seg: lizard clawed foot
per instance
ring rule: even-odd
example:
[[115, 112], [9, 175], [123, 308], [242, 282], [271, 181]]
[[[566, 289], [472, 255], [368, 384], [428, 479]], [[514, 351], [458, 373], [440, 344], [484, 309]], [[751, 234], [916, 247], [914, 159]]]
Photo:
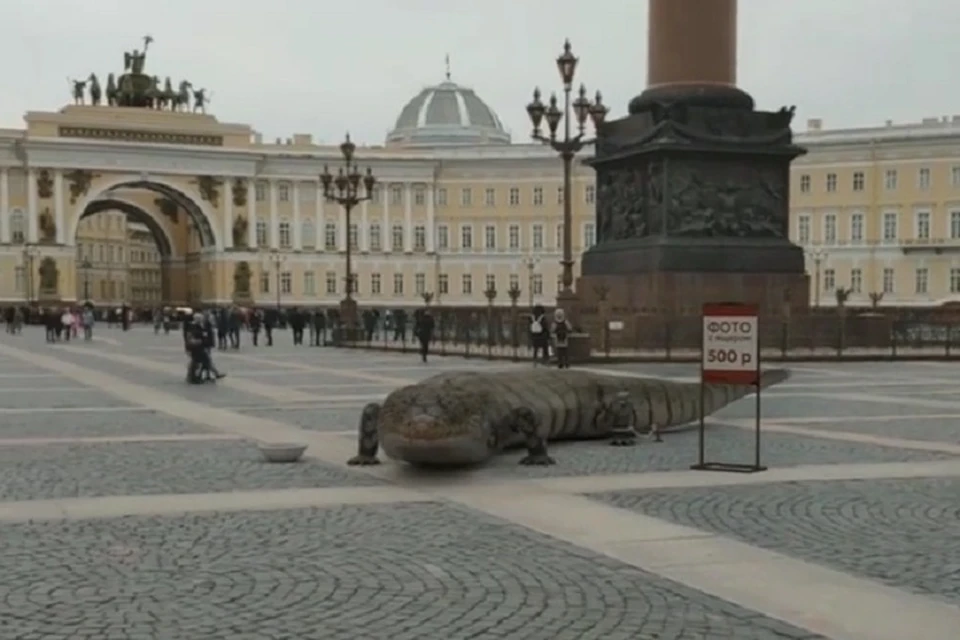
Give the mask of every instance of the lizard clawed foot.
[[519, 463], [520, 465], [529, 466], [550, 466], [556, 464], [556, 460], [545, 453], [529, 454], [522, 458]]
[[375, 455], [373, 456], [363, 454], [359, 454], [347, 460], [347, 464], [351, 466], [368, 466], [379, 465], [380, 461]]

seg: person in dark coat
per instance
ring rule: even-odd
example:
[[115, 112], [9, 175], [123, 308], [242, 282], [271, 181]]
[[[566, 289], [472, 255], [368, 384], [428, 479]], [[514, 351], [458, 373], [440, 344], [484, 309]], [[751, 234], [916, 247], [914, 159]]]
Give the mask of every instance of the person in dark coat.
[[253, 346], [258, 346], [258, 342], [259, 334], [263, 325], [263, 315], [261, 310], [257, 309], [252, 309], [249, 318], [249, 327], [251, 334], [252, 342]]
[[314, 340], [313, 345], [316, 346], [323, 346], [326, 342], [326, 315], [323, 310], [317, 309], [312, 313], [312, 324], [313, 332], [312, 336]]
[[299, 308], [293, 308], [290, 312], [288, 317], [293, 339], [293, 344], [295, 345], [302, 346], [304, 331], [306, 320], [304, 313]]
[[435, 327], [435, 321], [429, 309], [424, 309], [419, 313], [415, 327], [415, 334], [419, 342], [421, 359], [423, 363], [427, 362], [430, 345]]

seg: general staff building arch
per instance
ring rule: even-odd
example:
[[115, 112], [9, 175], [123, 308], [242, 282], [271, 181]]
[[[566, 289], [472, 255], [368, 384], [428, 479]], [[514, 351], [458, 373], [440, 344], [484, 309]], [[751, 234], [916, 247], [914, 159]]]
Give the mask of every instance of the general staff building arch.
[[[550, 303], [555, 297], [561, 257], [561, 165], [554, 153], [540, 145], [514, 144], [495, 113], [470, 89], [448, 79], [421, 91], [398, 110], [398, 118], [383, 146], [360, 146], [355, 153], [361, 168], [371, 167], [378, 183], [373, 199], [355, 208], [349, 229], [343, 208], [324, 199], [319, 178], [326, 164], [335, 170], [343, 160], [338, 145], [316, 144], [307, 133], [268, 143], [248, 125], [222, 122], [207, 111], [210, 96], [190, 82], [156, 82], [148, 62], [149, 41], [143, 49], [125, 55], [125, 72], [108, 78], [103, 91], [94, 79], [76, 85], [72, 104], [55, 111], [28, 111], [22, 130], [0, 130], [0, 303], [77, 303], [91, 296], [83, 271], [92, 259], [90, 235], [81, 221], [107, 211], [135, 223], [154, 238], [163, 277], [163, 304], [336, 305], [344, 293], [346, 247], [352, 246], [356, 299], [360, 305], [407, 306], [422, 304], [425, 296], [454, 305], [487, 305], [484, 291], [492, 287], [500, 291], [496, 304], [510, 304], [505, 291], [517, 284], [524, 290], [522, 301]], [[579, 166], [574, 175], [574, 244], [578, 252], [593, 242], [593, 171]], [[337, 122], [327, 128], [341, 131], [347, 123]]]

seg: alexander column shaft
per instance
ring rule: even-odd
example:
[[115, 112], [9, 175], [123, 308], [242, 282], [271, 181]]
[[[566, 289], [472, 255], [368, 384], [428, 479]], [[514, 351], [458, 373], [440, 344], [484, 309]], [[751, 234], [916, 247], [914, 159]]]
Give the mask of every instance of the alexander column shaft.
[[701, 103], [752, 108], [754, 104], [747, 94], [736, 88], [737, 74], [737, 0], [649, 0], [647, 90], [631, 103], [630, 112], [636, 113], [653, 102], [675, 102], [679, 100]]

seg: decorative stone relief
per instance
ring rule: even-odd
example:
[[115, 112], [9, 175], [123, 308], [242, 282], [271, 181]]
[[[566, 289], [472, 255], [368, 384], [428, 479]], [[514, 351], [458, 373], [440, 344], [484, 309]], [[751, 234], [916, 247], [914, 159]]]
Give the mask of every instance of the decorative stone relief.
[[37, 196], [41, 199], [47, 199], [52, 198], [54, 182], [49, 170], [45, 169], [41, 169], [38, 174], [36, 180]]
[[239, 207], [244, 207], [247, 203], [247, 185], [245, 180], [241, 178], [236, 178], [232, 184], [232, 197], [234, 206]]
[[195, 182], [197, 184], [200, 195], [203, 200], [210, 203], [216, 209], [219, 204], [219, 189], [222, 185], [223, 181], [213, 176], [205, 175], [197, 178]]
[[89, 191], [93, 178], [98, 177], [89, 171], [76, 169], [65, 174], [64, 176], [69, 182], [70, 204], [76, 204], [77, 200], [86, 195]]
[[248, 223], [246, 219], [243, 215], [239, 215], [235, 219], [232, 230], [233, 242], [233, 246], [238, 249], [247, 247], [247, 237]]
[[41, 262], [38, 271], [40, 282], [39, 281], [40, 294], [44, 296], [56, 296], [59, 292], [59, 272], [55, 260], [50, 257], [44, 257]]
[[38, 220], [38, 227], [40, 234], [40, 242], [46, 244], [52, 244], [56, 242], [57, 227], [53, 216], [50, 211], [49, 207], [46, 207], [41, 213]]

